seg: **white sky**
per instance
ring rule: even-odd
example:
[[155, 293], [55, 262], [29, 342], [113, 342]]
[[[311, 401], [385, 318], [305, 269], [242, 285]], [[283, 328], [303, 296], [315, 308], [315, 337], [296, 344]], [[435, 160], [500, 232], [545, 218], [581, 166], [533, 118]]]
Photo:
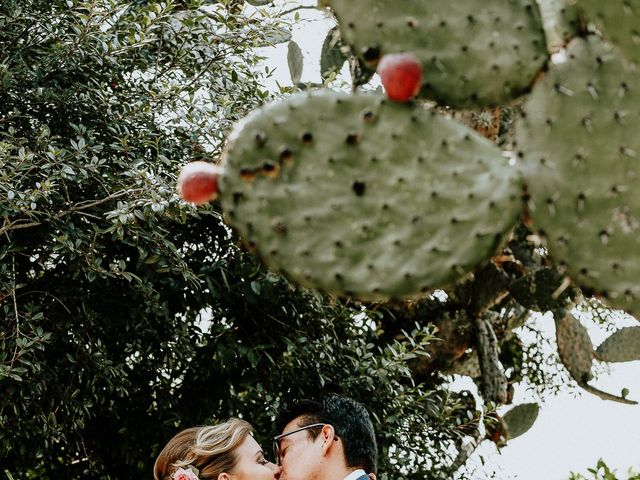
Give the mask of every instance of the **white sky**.
[[[532, 429], [522, 436], [513, 440], [499, 453], [491, 442], [484, 442], [470, 460], [485, 472], [495, 472], [493, 478], [501, 480], [567, 480], [571, 471], [586, 475], [587, 469], [595, 466], [599, 458], [603, 458], [611, 468], [616, 469], [620, 480], [628, 478], [623, 474], [630, 466], [640, 471], [640, 406], [629, 406], [602, 400], [586, 392], [579, 394], [575, 388], [567, 388], [565, 392], [546, 400]], [[305, 63], [301, 82], [320, 83], [319, 60], [322, 43], [327, 32], [335, 23], [316, 10], [301, 10], [301, 16], [305, 19], [294, 28], [293, 39], [302, 47]], [[624, 386], [630, 390], [629, 398], [640, 400], [640, 361], [614, 365], [610, 373], [591, 383], [602, 389], [618, 395]], [[276, 81], [283, 85], [290, 86], [291, 82], [286, 60], [287, 44], [260, 50], [268, 59], [265, 63], [277, 70], [267, 86], [277, 91]], [[522, 389], [517, 391], [514, 404], [532, 401]], [[554, 336], [553, 320], [544, 317], [541, 321], [549, 335]], [[597, 346], [604, 338], [603, 333], [591, 327], [592, 339]], [[638, 325], [635, 321], [627, 322], [619, 326]], [[298, 3], [313, 5], [314, 1], [307, 0]]]

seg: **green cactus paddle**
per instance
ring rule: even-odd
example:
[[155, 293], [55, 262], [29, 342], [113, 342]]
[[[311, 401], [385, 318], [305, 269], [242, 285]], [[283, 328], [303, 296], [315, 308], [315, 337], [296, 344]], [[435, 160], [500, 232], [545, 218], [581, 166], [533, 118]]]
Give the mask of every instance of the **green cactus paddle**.
[[513, 169], [495, 146], [466, 127], [427, 109], [390, 102], [379, 96], [368, 94], [350, 95], [324, 91], [296, 95], [257, 110], [240, 123], [233, 132], [223, 162], [221, 200], [229, 224], [237, 229], [245, 243], [255, 248], [265, 263], [301, 284], [333, 293], [368, 299], [405, 298], [448, 285], [492, 256], [505, 234], [514, 224], [521, 209], [520, 186]]
[[633, 311], [640, 309], [640, 263], [637, 258], [640, 246], [640, 137], [637, 131], [640, 118], [640, 74], [618, 51], [595, 36], [571, 41], [562, 62], [553, 65], [545, 78], [537, 84], [525, 107], [524, 116], [516, 125], [517, 148], [528, 180], [531, 213], [535, 226], [545, 234], [549, 251], [557, 262], [566, 265], [569, 275], [579, 284], [601, 292], [613, 306]]
[[329, 3], [336, 16], [345, 42], [351, 45], [354, 53], [360, 56], [373, 67], [382, 55], [401, 52], [412, 52], [422, 61], [424, 74], [422, 94], [427, 98], [455, 107], [486, 106], [506, 103], [526, 91], [548, 58], [542, 20], [536, 3], [531, 0], [488, 0], [481, 2], [466, 0], [402, 0], [401, 5], [391, 0], [333, 0]]

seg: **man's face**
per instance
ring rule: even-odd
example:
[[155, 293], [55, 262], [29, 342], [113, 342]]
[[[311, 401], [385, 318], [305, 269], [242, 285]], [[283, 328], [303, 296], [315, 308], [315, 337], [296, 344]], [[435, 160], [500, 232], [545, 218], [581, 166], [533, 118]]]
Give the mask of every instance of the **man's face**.
[[[303, 430], [284, 437], [280, 440], [280, 459], [282, 470], [279, 480], [313, 480], [318, 478], [319, 467], [322, 461], [322, 439], [320, 434], [314, 442], [310, 437], [308, 430]], [[285, 434], [305, 426], [302, 417], [298, 417], [286, 425], [281, 434]]]

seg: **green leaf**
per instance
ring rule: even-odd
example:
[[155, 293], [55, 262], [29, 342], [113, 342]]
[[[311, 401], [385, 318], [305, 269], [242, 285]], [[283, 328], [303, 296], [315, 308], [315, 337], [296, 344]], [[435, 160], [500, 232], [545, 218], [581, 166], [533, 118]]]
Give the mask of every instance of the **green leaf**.
[[250, 283], [251, 289], [256, 295], [260, 295], [260, 294], [262, 290], [261, 283], [257, 281], [253, 281]]
[[290, 30], [283, 28], [275, 28], [268, 31], [258, 44], [258, 46], [268, 46], [275, 45], [287, 42], [291, 40], [291, 34]]

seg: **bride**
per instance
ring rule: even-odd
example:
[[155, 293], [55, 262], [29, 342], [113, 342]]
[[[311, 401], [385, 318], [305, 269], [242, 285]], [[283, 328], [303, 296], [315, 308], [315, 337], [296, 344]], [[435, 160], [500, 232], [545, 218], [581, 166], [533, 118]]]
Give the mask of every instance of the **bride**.
[[244, 420], [233, 418], [219, 425], [188, 428], [175, 435], [162, 450], [154, 465], [154, 480], [278, 480], [282, 468], [266, 460], [262, 449], [253, 437], [253, 427]]

